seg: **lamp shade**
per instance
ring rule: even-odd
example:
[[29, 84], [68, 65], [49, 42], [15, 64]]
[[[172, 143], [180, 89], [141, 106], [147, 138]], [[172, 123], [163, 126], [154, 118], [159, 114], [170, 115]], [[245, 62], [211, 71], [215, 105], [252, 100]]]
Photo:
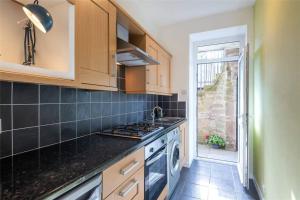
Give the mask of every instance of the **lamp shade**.
[[51, 14], [43, 7], [37, 4], [28, 4], [23, 7], [23, 10], [32, 23], [39, 29], [44, 33], [48, 32], [52, 27], [53, 25], [53, 20]]

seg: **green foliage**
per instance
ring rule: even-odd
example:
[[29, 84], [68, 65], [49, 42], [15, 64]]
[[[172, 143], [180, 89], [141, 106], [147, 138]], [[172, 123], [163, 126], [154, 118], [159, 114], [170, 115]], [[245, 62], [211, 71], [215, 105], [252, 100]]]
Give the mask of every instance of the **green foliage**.
[[225, 141], [221, 136], [214, 134], [212, 135], [210, 135], [208, 139], [208, 144], [213, 145], [218, 145], [223, 148], [225, 147]]

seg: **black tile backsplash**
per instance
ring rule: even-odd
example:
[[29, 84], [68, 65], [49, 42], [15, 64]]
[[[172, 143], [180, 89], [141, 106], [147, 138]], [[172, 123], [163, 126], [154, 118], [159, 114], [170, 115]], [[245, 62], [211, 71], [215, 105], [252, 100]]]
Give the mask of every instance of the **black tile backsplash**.
[[62, 122], [75, 121], [76, 119], [76, 105], [75, 103], [73, 104], [61, 104], [60, 107], [60, 121]]
[[60, 141], [60, 125], [58, 124], [53, 124], [51, 125], [41, 126], [40, 129], [40, 145], [41, 147], [46, 146], [57, 143], [61, 142]]
[[13, 128], [16, 129], [29, 127], [38, 126], [38, 104], [34, 105], [13, 105]]
[[68, 88], [62, 87], [61, 90], [61, 94], [60, 92], [61, 97], [61, 101], [59, 102], [64, 103], [75, 103], [76, 101], [76, 89], [72, 88]]
[[40, 103], [59, 103], [60, 101], [60, 87], [56, 86], [40, 85]]
[[18, 83], [14, 83], [13, 86], [13, 103], [16, 104], [37, 104], [39, 101], [39, 87], [38, 85], [30, 84]]
[[0, 104], [11, 104], [11, 90], [12, 84], [9, 82], [0, 82]]
[[77, 120], [86, 120], [91, 118], [91, 104], [89, 103], [78, 103], [77, 106]]
[[12, 131], [5, 131], [0, 134], [0, 154], [3, 158], [4, 157], [8, 156], [12, 154]]
[[177, 95], [169, 96], [163, 96], [147, 94], [128, 94], [124, 93], [125, 78], [123, 70], [119, 70], [118, 74], [122, 77], [118, 78], [119, 92], [83, 90], [79, 89], [54, 86], [22, 83], [0, 82], [0, 116], [2, 120], [2, 131], [0, 134], [0, 158], [9, 156], [31, 150], [73, 139], [116, 126], [131, 123], [135, 123], [152, 118], [150, 114], [154, 106], [158, 105], [162, 107], [166, 116], [173, 116], [186, 117], [186, 103], [177, 101]]
[[0, 105], [0, 117], [2, 120], [2, 131], [11, 130], [12, 126], [11, 117], [11, 107], [13, 106], [9, 105]]
[[76, 122], [70, 122], [66, 123], [61, 123], [61, 141], [64, 141], [76, 138]]
[[90, 134], [91, 132], [90, 133], [91, 126], [91, 122], [88, 118], [88, 120], [84, 120], [80, 121], [77, 122], [77, 135], [78, 137]]
[[39, 140], [38, 142], [39, 136], [39, 131], [37, 127], [33, 127], [35, 128], [29, 128], [23, 129], [13, 130], [13, 152], [14, 154], [23, 152], [38, 148], [39, 146]]
[[60, 122], [59, 121], [59, 104], [40, 104], [40, 125], [52, 124]]

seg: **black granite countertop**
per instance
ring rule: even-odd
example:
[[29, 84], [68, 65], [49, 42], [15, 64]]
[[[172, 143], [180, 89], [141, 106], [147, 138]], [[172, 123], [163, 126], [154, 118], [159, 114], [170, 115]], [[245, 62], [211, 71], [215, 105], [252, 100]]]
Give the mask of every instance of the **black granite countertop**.
[[103, 136], [95, 134], [59, 144], [36, 150], [15, 156], [6, 158], [0, 160], [0, 169], [1, 173], [0, 180], [0, 200], [24, 199], [28, 200], [35, 199], [54, 199], [60, 195], [90, 178], [98, 174], [127, 155], [138, 149], [183, 123], [186, 119], [182, 119], [180, 122], [169, 125], [164, 125], [165, 129], [148, 139], [143, 141], [137, 140], [127, 139], [116, 137]]

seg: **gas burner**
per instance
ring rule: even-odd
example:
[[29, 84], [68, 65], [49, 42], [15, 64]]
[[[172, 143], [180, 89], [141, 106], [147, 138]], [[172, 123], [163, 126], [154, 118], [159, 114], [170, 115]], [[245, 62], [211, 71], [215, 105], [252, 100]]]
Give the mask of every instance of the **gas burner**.
[[120, 137], [124, 137], [129, 138], [138, 139], [142, 140], [147, 138], [151, 136], [159, 131], [163, 129], [164, 128], [151, 123], [143, 122], [141, 123], [137, 123], [126, 125], [122, 125], [111, 129], [105, 130], [99, 134], [106, 135]]

